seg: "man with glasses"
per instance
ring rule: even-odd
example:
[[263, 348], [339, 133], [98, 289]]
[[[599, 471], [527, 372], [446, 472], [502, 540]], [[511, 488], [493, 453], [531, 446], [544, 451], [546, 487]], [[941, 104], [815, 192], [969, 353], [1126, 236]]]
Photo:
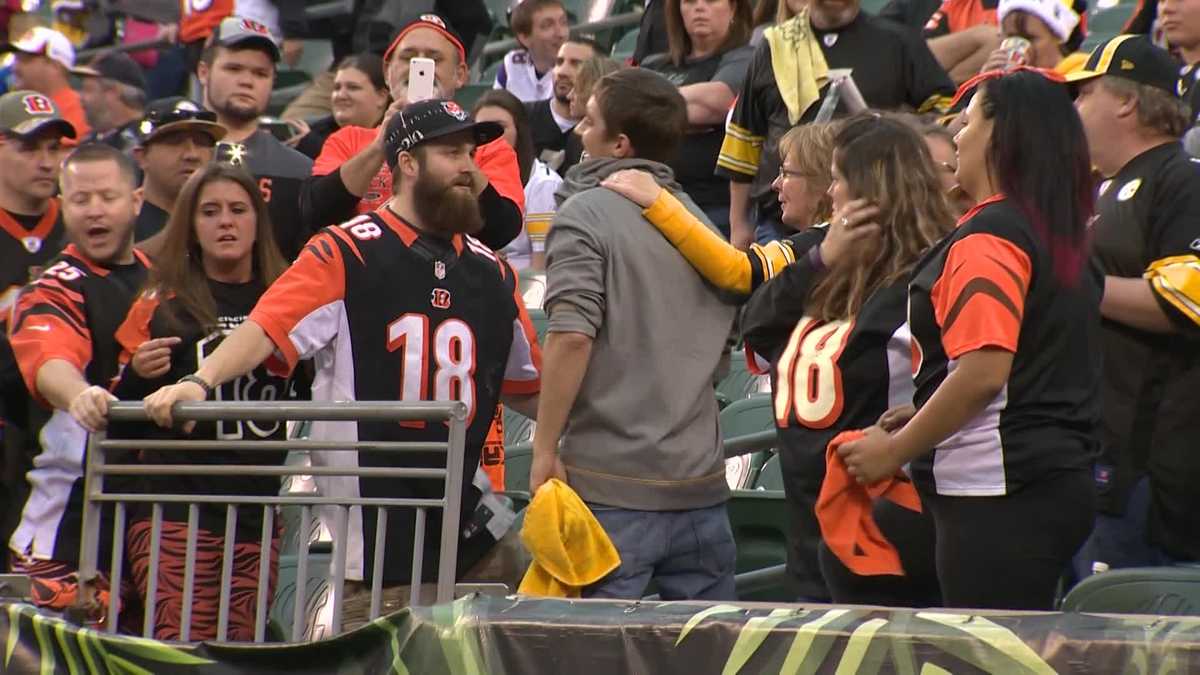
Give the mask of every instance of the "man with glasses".
[[[176, 200], [184, 184], [193, 173], [212, 160], [215, 145], [226, 135], [226, 128], [217, 123], [215, 113], [203, 110], [191, 100], [176, 97], [157, 102], [135, 130], [140, 142], [133, 150], [133, 157], [144, 173], [142, 187], [144, 203], [135, 225], [135, 241], [143, 242], [157, 234], [165, 227]], [[146, 242], [141, 248], [155, 250], [155, 242]]]

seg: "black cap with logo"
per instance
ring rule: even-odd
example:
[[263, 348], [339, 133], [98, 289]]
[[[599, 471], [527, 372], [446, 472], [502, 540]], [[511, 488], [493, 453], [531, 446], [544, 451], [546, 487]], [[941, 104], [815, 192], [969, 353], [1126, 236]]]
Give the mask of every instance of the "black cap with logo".
[[472, 117], [454, 101], [432, 99], [410, 104], [392, 116], [385, 130], [384, 142], [388, 167], [394, 169], [399, 152], [408, 151], [422, 143], [438, 138], [466, 131], [473, 132], [475, 142], [480, 145], [490, 142], [502, 136], [504, 127], [494, 122], [475, 122]]
[[1102, 76], [1119, 77], [1163, 90], [1178, 97], [1177, 86], [1179, 75], [1179, 65], [1167, 51], [1156, 46], [1145, 36], [1125, 34], [1116, 36], [1096, 47], [1082, 68], [1067, 74], [1065, 78], [1068, 82], [1076, 83]]

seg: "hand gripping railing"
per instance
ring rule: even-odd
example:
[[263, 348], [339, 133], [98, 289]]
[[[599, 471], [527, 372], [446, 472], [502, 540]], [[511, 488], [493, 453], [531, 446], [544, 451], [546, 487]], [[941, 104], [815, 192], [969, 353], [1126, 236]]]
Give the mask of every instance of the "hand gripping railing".
[[[97, 578], [102, 504], [114, 503], [113, 537], [107, 631], [116, 632], [125, 546], [126, 503], [152, 504], [150, 554], [143, 636], [153, 635], [163, 504], [188, 504], [188, 519], [180, 639], [189, 640], [194, 580], [199, 504], [226, 504], [226, 518], [217, 633], [218, 641], [227, 638], [233, 553], [238, 504], [263, 506], [262, 552], [257, 591], [255, 642], [265, 640], [269, 565], [274, 522], [273, 506], [300, 505], [300, 533], [311, 531], [313, 505], [337, 506], [338, 529], [333, 543], [332, 628], [335, 635], [340, 632], [347, 553], [347, 526], [349, 506], [378, 508], [369, 617], [377, 618], [381, 607], [387, 507], [416, 508], [416, 524], [413, 548], [411, 604], [417, 604], [421, 582], [427, 508], [443, 509], [436, 597], [438, 603], [453, 600], [463, 479], [466, 407], [460, 402], [341, 402], [207, 402], [176, 405], [172, 413], [176, 421], [207, 421], [230, 420], [273, 422], [302, 421], [444, 421], [450, 426], [447, 442], [324, 441], [299, 439], [282, 441], [190, 440], [111, 440], [104, 432], [90, 435], [86, 460], [83, 523], [80, 563], [81, 602], [92, 595], [86, 590]], [[219, 476], [284, 476], [303, 475], [444, 479], [444, 493], [440, 499], [400, 498], [343, 498], [306, 494], [288, 494], [280, 496], [141, 493], [106, 493], [105, 476], [173, 476], [197, 474]], [[192, 464], [113, 464], [106, 461], [109, 450], [150, 450], [170, 452], [317, 450], [321, 451], [446, 452], [446, 468], [422, 468]], [[305, 622], [309, 537], [300, 537], [292, 641], [300, 640]], [[108, 417], [111, 422], [148, 422], [141, 403], [112, 403]]]

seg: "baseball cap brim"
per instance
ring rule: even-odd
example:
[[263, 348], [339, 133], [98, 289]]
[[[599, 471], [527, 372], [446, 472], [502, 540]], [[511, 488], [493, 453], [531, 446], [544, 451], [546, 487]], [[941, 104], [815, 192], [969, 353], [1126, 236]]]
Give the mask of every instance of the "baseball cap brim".
[[[465, 121], [460, 123], [448, 126], [423, 136], [420, 142], [413, 147], [419, 147], [437, 139], [465, 132], [473, 132], [474, 140], [477, 146], [489, 143], [501, 137], [504, 132], [503, 126], [496, 122], [477, 122]], [[389, 165], [394, 167], [398, 153], [388, 158]]]
[[464, 132], [473, 132], [476, 145], [483, 145], [503, 136], [503, 126], [496, 122], [478, 122], [464, 121], [464, 122], [448, 126], [433, 133], [425, 135], [419, 144], [423, 144], [429, 141]]
[[104, 75], [94, 68], [89, 66], [78, 66], [69, 69], [69, 72], [74, 75], [81, 77], [104, 77]]
[[201, 120], [182, 120], [161, 125], [141, 140], [142, 146], [161, 138], [165, 135], [173, 133], [194, 131], [206, 134], [213, 138], [214, 143], [221, 141], [227, 133], [227, 128], [218, 123]]
[[1100, 77], [1107, 73], [1083, 69], [1081, 68], [1067, 73], [1063, 76], [1068, 83], [1079, 83]]
[[48, 129], [57, 128], [64, 137], [75, 139], [78, 135], [73, 125], [67, 119], [46, 117], [29, 119], [5, 131], [21, 137], [28, 137], [42, 132]]

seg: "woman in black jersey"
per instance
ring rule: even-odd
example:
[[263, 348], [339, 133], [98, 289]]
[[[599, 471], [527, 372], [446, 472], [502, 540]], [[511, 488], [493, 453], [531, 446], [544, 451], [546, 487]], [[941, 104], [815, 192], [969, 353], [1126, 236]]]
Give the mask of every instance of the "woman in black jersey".
[[871, 484], [911, 461], [913, 479], [935, 520], [937, 573], [945, 604], [958, 607], [1051, 610], [1059, 577], [1092, 528], [1095, 510], [1091, 464], [1098, 445], [1100, 355], [1098, 310], [1103, 284], [1087, 263], [1087, 224], [1093, 205], [1089, 153], [1082, 126], [1062, 78], [1046, 71], [1022, 70], [981, 75], [977, 91], [967, 109], [967, 124], [958, 135], [959, 184], [976, 202], [955, 231], [929, 251], [915, 270], [909, 293], [916, 414], [892, 434], [877, 426], [862, 440], [841, 446], [844, 461], [860, 483]]
[[[167, 227], [163, 248], [146, 291], [136, 300], [117, 334], [125, 367], [115, 393], [122, 399], [140, 399], [194, 370], [250, 312], [263, 292], [287, 267], [275, 243], [264, 201], [252, 178], [239, 168], [214, 163], [197, 172], [186, 182]], [[190, 639], [253, 640], [263, 509], [247, 506], [238, 509], [228, 636], [216, 636], [226, 517], [226, 508], [201, 504]], [[187, 517], [186, 505], [164, 505], [154, 636], [166, 640], [179, 640]], [[142, 491], [183, 494], [275, 495], [281, 487], [277, 477], [191, 475], [140, 479]], [[284, 440], [285, 425], [237, 421], [201, 422], [188, 432], [171, 431], [147, 423], [119, 432], [123, 437]], [[221, 401], [273, 400], [284, 397], [289, 382], [261, 368], [220, 388], [211, 395]], [[135, 582], [143, 597], [147, 587], [150, 550], [149, 506], [133, 512], [127, 538], [128, 555]], [[142, 450], [139, 457], [146, 463], [221, 464], [283, 462], [285, 456], [256, 453], [249, 457], [232, 452], [178, 453]], [[277, 535], [271, 549], [270, 586], [274, 585], [278, 543]]]

